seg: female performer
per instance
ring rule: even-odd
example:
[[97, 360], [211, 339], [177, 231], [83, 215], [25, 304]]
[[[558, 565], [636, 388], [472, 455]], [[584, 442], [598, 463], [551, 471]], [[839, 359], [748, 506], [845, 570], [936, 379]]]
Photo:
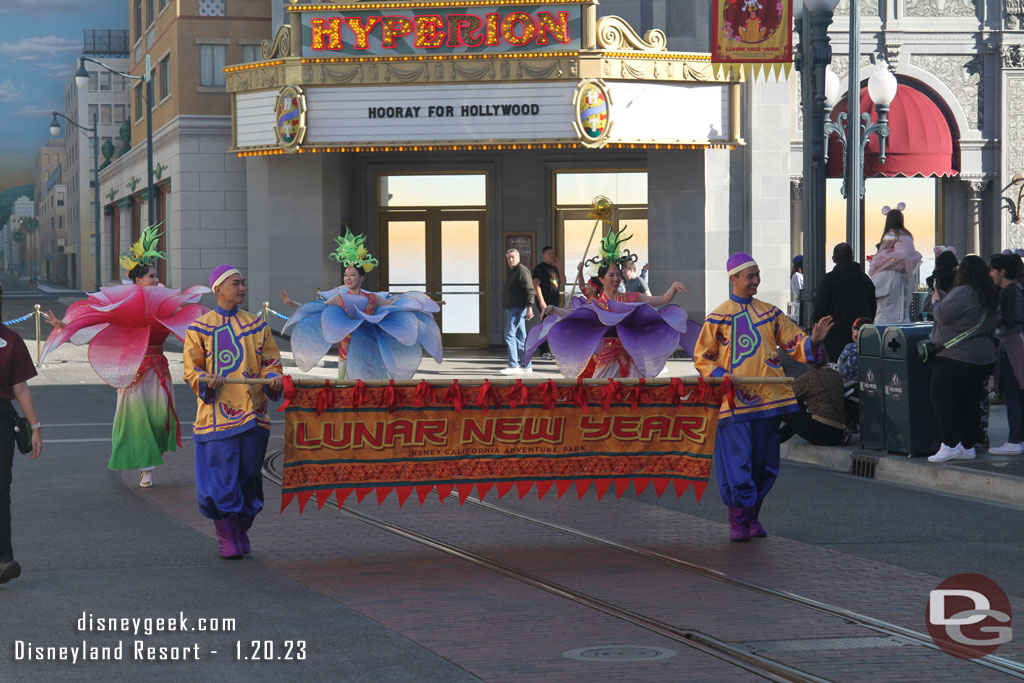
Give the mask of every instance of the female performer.
[[183, 340], [188, 326], [208, 310], [196, 302], [210, 289], [197, 285], [184, 291], [162, 287], [154, 265], [157, 259], [165, 259], [166, 255], [156, 249], [160, 235], [158, 225], [146, 228], [140, 238], [120, 260], [132, 284], [101, 288], [101, 292], [89, 294], [87, 300], [72, 303], [61, 321], [48, 311], [46, 320], [56, 327], [46, 341], [40, 361], [67, 340], [76, 345], [89, 344], [89, 363], [101, 379], [118, 389], [117, 405], [113, 423], [110, 469], [140, 469], [140, 487], [152, 487], [154, 468], [163, 463], [163, 452], [174, 452], [181, 445], [179, 421], [175, 410], [168, 363], [163, 353], [163, 343], [170, 333]]
[[[700, 327], [688, 325], [685, 311], [674, 305], [668, 305], [679, 291], [689, 291], [680, 283], [675, 281], [663, 295], [655, 297], [636, 292], [620, 293], [621, 264], [627, 261], [635, 262], [637, 257], [620, 246], [630, 238], [613, 229], [600, 243], [600, 255], [587, 261], [587, 265], [599, 265], [595, 286], [587, 296], [573, 298], [570, 310], [550, 306], [545, 309], [544, 321], [529, 332], [526, 350], [527, 362], [544, 339], [548, 341], [562, 374], [567, 377], [654, 377], [661, 372], [668, 358], [680, 344], [691, 349]], [[584, 264], [580, 264], [581, 279]]]
[[[407, 292], [388, 299], [386, 295], [361, 290], [365, 275], [380, 263], [366, 249], [363, 235], [353, 235], [347, 227], [345, 236], [336, 238], [340, 246], [329, 256], [345, 266], [344, 285], [319, 294], [326, 300], [302, 304], [284, 326], [283, 331], [292, 333], [292, 350], [299, 369], [309, 371], [337, 342], [339, 355], [339, 379], [410, 379], [418, 367], [424, 350], [440, 364], [442, 360], [441, 334], [432, 315], [440, 310], [438, 304], [421, 292]], [[281, 291], [282, 302], [294, 305], [285, 291]]]

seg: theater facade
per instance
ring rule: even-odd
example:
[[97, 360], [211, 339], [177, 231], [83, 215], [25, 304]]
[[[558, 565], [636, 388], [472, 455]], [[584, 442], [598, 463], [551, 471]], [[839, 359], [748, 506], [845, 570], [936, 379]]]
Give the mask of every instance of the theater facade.
[[[594, 0], [465, 0], [446, 2], [369, 2], [287, 6], [288, 21], [263, 48], [263, 61], [226, 67], [226, 87], [232, 98], [232, 149], [246, 164], [246, 251], [251, 308], [285, 288], [295, 300], [311, 300], [316, 290], [341, 284], [341, 266], [327, 257], [345, 226], [367, 235], [370, 249], [382, 262], [368, 277], [367, 288], [388, 291], [419, 290], [446, 301], [440, 322], [446, 345], [479, 347], [500, 343], [503, 317], [500, 298], [506, 248], [517, 247], [528, 265], [537, 264], [543, 246], [554, 246], [570, 281], [585, 252], [594, 223], [587, 208], [597, 194], [615, 202], [614, 222], [634, 236], [628, 245], [651, 270], [652, 289], [663, 290], [675, 280], [684, 280], [692, 292], [679, 302], [698, 318], [726, 296], [724, 262], [730, 250], [749, 248], [766, 263], [766, 286], [783, 304], [789, 247], [788, 92], [785, 84], [759, 89], [715, 73], [708, 54], [667, 51], [665, 33], [651, 29], [641, 36], [622, 18], [601, 14]], [[767, 115], [758, 142], [745, 135], [755, 110]], [[755, 215], [750, 206], [761, 197], [771, 201], [772, 213]]]

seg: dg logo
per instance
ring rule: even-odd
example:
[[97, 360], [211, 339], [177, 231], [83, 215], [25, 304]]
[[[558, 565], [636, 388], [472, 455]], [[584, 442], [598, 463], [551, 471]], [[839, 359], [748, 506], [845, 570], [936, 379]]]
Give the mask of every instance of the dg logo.
[[989, 578], [979, 574], [958, 574], [947, 579], [930, 592], [926, 615], [927, 629], [934, 643], [946, 653], [959, 658], [972, 659], [992, 654], [1000, 645], [1012, 639], [1010, 602], [1001, 587]]

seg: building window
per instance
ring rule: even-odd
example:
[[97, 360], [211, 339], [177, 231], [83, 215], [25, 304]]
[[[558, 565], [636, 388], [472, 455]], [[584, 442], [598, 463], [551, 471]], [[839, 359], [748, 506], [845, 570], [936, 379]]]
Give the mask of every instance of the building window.
[[126, 105], [121, 104], [113, 105], [113, 124], [120, 124], [124, 122], [126, 118]]
[[100, 123], [104, 124], [108, 124], [112, 123], [112, 109], [111, 105], [107, 104], [100, 105]]
[[102, 92], [107, 92], [111, 91], [111, 73], [104, 71], [99, 73], [99, 90]]
[[161, 101], [169, 96], [171, 91], [170, 86], [170, 56], [168, 55], [159, 61], [160, 87], [160, 97]]
[[58, 216], [58, 229], [63, 230], [64, 228], [64, 217], [62, 216]]
[[143, 92], [144, 85], [140, 84], [134, 88], [134, 103], [135, 121], [139, 121], [142, 119], [144, 107]]
[[153, 23], [155, 18], [154, 5], [153, 0], [146, 0], [147, 12], [147, 26]]
[[98, 76], [97, 72], [93, 71], [88, 71], [89, 79], [89, 91], [94, 92], [98, 91]]
[[226, 4], [226, 0], [199, 0], [199, 16], [225, 16]]
[[88, 123], [91, 125], [94, 120], [98, 115], [98, 105], [94, 104], [88, 104]]
[[200, 87], [223, 87], [225, 83], [225, 75], [223, 71], [226, 59], [226, 45], [200, 45]]
[[158, 5], [158, 11], [161, 12], [166, 8], [168, 4], [168, 0], [159, 0]]
[[138, 40], [142, 37], [142, 7], [141, 0], [134, 0], [133, 5], [133, 12], [135, 39]]
[[261, 47], [257, 44], [248, 44], [246, 45], [241, 45], [242, 55], [242, 62], [245, 63], [260, 61], [262, 58]]

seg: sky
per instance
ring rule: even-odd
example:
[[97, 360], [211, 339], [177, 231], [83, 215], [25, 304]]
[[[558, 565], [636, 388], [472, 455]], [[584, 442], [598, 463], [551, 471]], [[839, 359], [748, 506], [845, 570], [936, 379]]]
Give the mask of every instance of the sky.
[[52, 110], [64, 111], [63, 92], [67, 80], [77, 67], [76, 60], [82, 49], [84, 29], [127, 29], [129, 21], [129, 0], [0, 0], [0, 118], [8, 122], [0, 131], [0, 191], [31, 181], [35, 152], [47, 141]]

